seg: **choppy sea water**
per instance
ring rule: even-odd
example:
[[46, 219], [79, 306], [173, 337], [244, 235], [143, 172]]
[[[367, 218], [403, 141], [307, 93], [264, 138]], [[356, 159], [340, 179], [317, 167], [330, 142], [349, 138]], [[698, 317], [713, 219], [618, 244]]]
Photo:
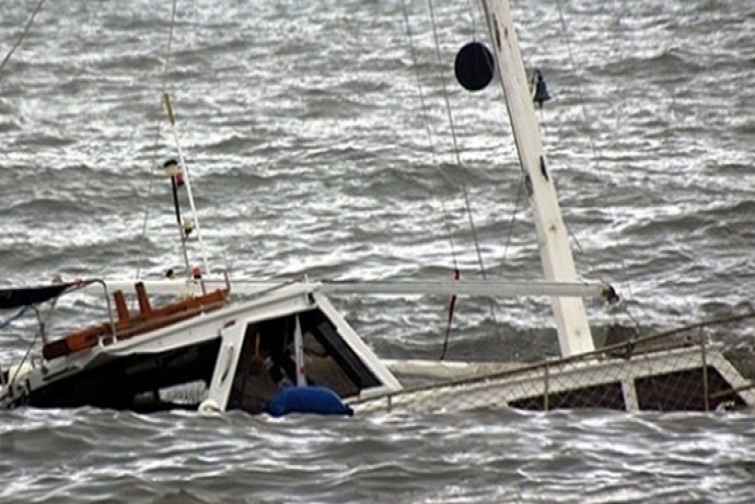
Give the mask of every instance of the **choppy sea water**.
[[[434, 2], [442, 62], [437, 62], [426, 2], [406, 2], [417, 61], [413, 62], [400, 1], [179, 1], [171, 57], [167, 58], [171, 3], [144, 0], [129, 2], [49, 2], [0, 77], [0, 286], [44, 283], [54, 277], [160, 277], [166, 269], [180, 267], [180, 253], [167, 180], [154, 166], [177, 154], [168, 129], [157, 130], [163, 86], [174, 95], [181, 144], [191, 169], [209, 264], [243, 276], [388, 279], [451, 274], [455, 257], [468, 279], [480, 275], [461, 191], [467, 188], [487, 270], [511, 278], [530, 278], [541, 274], [532, 222], [519, 193], [521, 179], [498, 85], [471, 96], [451, 80], [455, 51], [473, 38], [485, 38], [475, 2]], [[84, 409], [73, 411], [20, 410], [0, 413], [0, 502], [747, 502], [755, 499], [754, 415], [626, 414], [598, 411], [541, 414], [483, 410], [462, 415], [388, 416], [345, 419], [251, 417], [236, 413], [213, 419], [181, 412], [150, 415]], [[562, 1], [563, 21], [556, 1], [516, 1], [514, 11], [527, 66], [541, 68], [554, 98], [542, 115], [550, 163], [576, 248], [579, 271], [587, 278], [610, 280], [625, 298], [620, 310], [589, 306], [596, 328], [632, 317], [646, 328], [668, 327], [750, 310], [755, 277], [755, 177], [755, 6], [738, 1]], [[539, 357], [557, 352], [548, 305], [541, 300], [499, 301], [493, 316], [484, 300], [460, 299], [449, 357]], [[438, 356], [444, 335], [447, 298], [347, 298], [336, 300], [354, 326], [381, 356]], [[0, 57], [13, 45], [36, 1], [13, 1], [0, 4]], [[22, 320], [0, 333], [3, 365], [20, 358], [28, 344], [29, 320]], [[98, 314], [91, 299], [78, 298], [61, 307], [61, 330], [83, 324]], [[755, 329], [742, 324], [719, 336], [731, 344], [752, 345]], [[457, 163], [444, 105], [443, 80], [447, 81], [461, 165]], [[417, 70], [429, 110], [423, 110], [417, 92]]]

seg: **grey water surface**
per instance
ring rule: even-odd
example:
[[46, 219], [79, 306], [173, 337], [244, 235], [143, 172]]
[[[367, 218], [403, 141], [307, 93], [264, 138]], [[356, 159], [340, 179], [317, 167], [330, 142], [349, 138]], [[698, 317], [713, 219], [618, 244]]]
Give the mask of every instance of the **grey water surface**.
[[[190, 168], [208, 261], [214, 273], [228, 267], [238, 277], [371, 279], [449, 278], [456, 262], [467, 279], [481, 275], [462, 194], [467, 190], [487, 272], [519, 280], [541, 276], [536, 239], [498, 82], [477, 94], [466, 93], [452, 78], [455, 52], [471, 39], [487, 40], [476, 1], [433, 1], [441, 59], [437, 60], [427, 2], [405, 0], [412, 37], [407, 36], [401, 0], [178, 0], [174, 33], [169, 54], [170, 0], [46, 2], [27, 38], [0, 74], [0, 287], [47, 283], [53, 278], [156, 277], [182, 264], [168, 180], [157, 166], [178, 154], [160, 102], [164, 88], [174, 97], [180, 143]], [[465, 414], [393, 415], [339, 419], [299, 416], [277, 419], [234, 413], [210, 419], [187, 411], [145, 415], [83, 408], [73, 411], [24, 409], [0, 412], [0, 502], [248, 503], [293, 502], [702, 502], [747, 503], [755, 501], [755, 414], [630, 414], [601, 411], [530, 413], [484, 409]], [[597, 336], [609, 323], [639, 324], [645, 332], [749, 311], [755, 287], [755, 3], [742, 0], [521, 0], [513, 3], [526, 66], [543, 70], [553, 99], [541, 113], [545, 142], [582, 276], [611, 282], [623, 297], [620, 307], [588, 305]], [[457, 305], [448, 358], [542, 358], [559, 352], [546, 299], [488, 301], [462, 298]], [[381, 356], [438, 358], [444, 338], [448, 299], [441, 297], [351, 297], [334, 299], [355, 328]], [[37, 0], [0, 2], [0, 57], [12, 48]], [[97, 297], [75, 296], [62, 301], [56, 321], [60, 333], [103, 317]], [[20, 360], [29, 345], [34, 322], [28, 316], [3, 329], [0, 339], [0, 366]], [[754, 345], [753, 321], [718, 330], [716, 338], [728, 346]], [[191, 243], [192, 261], [200, 261], [199, 244]], [[445, 108], [446, 94], [452, 107], [453, 132]]]

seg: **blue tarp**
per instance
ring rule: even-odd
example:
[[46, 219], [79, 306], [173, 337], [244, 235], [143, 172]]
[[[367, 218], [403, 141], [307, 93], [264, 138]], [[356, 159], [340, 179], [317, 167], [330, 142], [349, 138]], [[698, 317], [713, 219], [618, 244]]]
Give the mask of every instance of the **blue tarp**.
[[285, 388], [276, 394], [266, 407], [266, 412], [275, 417], [283, 416], [289, 413], [307, 413], [325, 415], [353, 415], [353, 410], [341, 401], [340, 397], [333, 391], [325, 387], [313, 386]]

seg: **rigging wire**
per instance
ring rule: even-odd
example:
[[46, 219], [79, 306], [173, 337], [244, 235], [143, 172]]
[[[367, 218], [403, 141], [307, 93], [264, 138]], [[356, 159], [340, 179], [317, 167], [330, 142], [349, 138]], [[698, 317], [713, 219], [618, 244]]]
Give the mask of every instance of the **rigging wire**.
[[[16, 316], [23, 315], [27, 308], [31, 308], [34, 312], [36, 316], [38, 324], [38, 331], [35, 331], [34, 337], [28, 346], [12, 377], [8, 374], [8, 385], [14, 385], [23, 365], [30, 356], [31, 352], [40, 336], [45, 340], [44, 332], [45, 332], [46, 321], [42, 320], [42, 316], [38, 308], [33, 305], [26, 305]], [[60, 293], [58, 296], [52, 299], [51, 304], [51, 310], [52, 310], [60, 297]], [[48, 321], [52, 314], [48, 314]], [[12, 389], [10, 389], [8, 393], [12, 393]]]
[[[616, 19], [616, 26], [621, 34], [622, 42], [625, 44], [629, 41], [624, 39], [621, 22], [628, 8], [627, 7], [624, 0], [614, 0], [612, 6], [613, 14]], [[622, 116], [625, 111], [626, 103], [626, 99], [623, 98], [613, 101], [613, 110], [615, 117], [615, 122], [613, 131], [614, 135], [614, 141], [616, 141], [616, 134], [621, 124]], [[618, 79], [614, 96], [624, 97], [623, 92], [623, 80]], [[619, 45], [619, 37], [614, 37], [611, 52], [615, 54]], [[617, 109], [622, 113], [616, 113]], [[621, 3], [620, 7], [617, 5]]]
[[173, 0], [172, 3], [171, 21], [170, 25], [166, 59], [164, 63], [163, 73], [163, 77], [165, 78], [172, 54], [172, 46], [175, 24], [176, 15], [177, 7], [177, 0]]
[[468, 3], [470, 16], [472, 27], [473, 40], [476, 40], [478, 35], [477, 18], [476, 20], [474, 5], [473, 0], [468, 0], [467, 3]]
[[[146, 239], [150, 210], [150, 205], [145, 203], [144, 215], [142, 225], [138, 259], [137, 263], [136, 278], [140, 280], [145, 258], [144, 249]], [[159, 143], [159, 139], [161, 135], [161, 124], [158, 120], [155, 130], [154, 154], [149, 166], [147, 194], [145, 200], [147, 200], [151, 197], [154, 185], [154, 172], [155, 168], [158, 164], [157, 148]]]
[[[595, 171], [600, 171], [597, 160], [599, 156], [599, 150], [595, 143], [590, 125], [594, 124], [588, 116], [587, 109], [585, 106], [586, 101], [581, 83], [576, 87], [579, 100], [579, 109], [585, 126], [588, 130], [587, 138], [592, 154], [591, 165]], [[562, 40], [567, 49], [567, 53], [572, 70], [577, 74], [579, 68], [576, 63], [573, 50], [573, 43], [564, 11], [562, 0], [556, 0], [562, 36]], [[580, 254], [584, 254], [584, 250], [576, 236], [571, 230], [568, 224], [565, 223], [567, 231], [572, 239], [575, 243]]]
[[[412, 62], [415, 68], [415, 73], [418, 95], [423, 113], [425, 129], [427, 136], [433, 164], [439, 167], [433, 134], [428, 120], [429, 110], [425, 98], [418, 69], [418, 60], [413, 40], [413, 36], [406, 4], [406, 0], [402, 0], [402, 10], [405, 28], [407, 34]], [[443, 214], [443, 222], [449, 241], [450, 251], [451, 251], [454, 269], [459, 270], [456, 249], [451, 231], [450, 216], [444, 199], [440, 197], [440, 201]], [[446, 183], [453, 187], [453, 183], [443, 170], [439, 170], [439, 172]]]
[[[480, 247], [478, 234], [472, 213], [468, 187], [466, 183], [462, 180], [460, 184], [464, 200], [465, 208], [473, 239], [478, 262], [483, 279], [487, 278], [485, 267]], [[465, 166], [461, 159], [452, 111], [448, 92], [446, 78], [442, 71], [440, 74], [447, 117], [449, 122], [456, 161], [458, 166], [465, 169]], [[440, 44], [437, 29], [437, 24], [433, 4], [433, 0], [428, 0], [429, 9], [431, 20], [436, 57], [438, 62], [442, 64], [442, 57], [440, 51]]]
[[[174, 32], [177, 7], [177, 0], [172, 0], [171, 18], [167, 48], [162, 71], [162, 86], [163, 92], [167, 92], [167, 76], [172, 54], [172, 47]], [[154, 186], [154, 173], [155, 169], [159, 164], [158, 150], [162, 131], [162, 123], [159, 118], [156, 124], [155, 133], [155, 137], [153, 145], [153, 157], [151, 161], [148, 176], [149, 180], [146, 199], [147, 200], [151, 197]], [[146, 203], [142, 226], [139, 253], [139, 257], [137, 265], [136, 278], [140, 278], [145, 258], [144, 249], [150, 212], [150, 205]], [[161, 98], [160, 107], [163, 106]], [[187, 270], [189, 266], [187, 263]]]
[[[192, 221], [191, 230], [187, 230], [186, 226], [179, 226], [179, 231], [184, 254], [187, 258], [187, 275], [191, 278], [193, 277], [198, 278], [194, 272], [201, 271], [201, 268], [192, 268], [188, 263], [188, 255], [186, 245], [189, 238], [189, 233], [195, 230], [195, 235], [199, 245], [201, 262], [204, 267], [204, 274], [210, 274], [211, 273], [207, 260], [201, 233], [198, 213], [193, 194], [189, 167], [186, 162], [184, 154], [182, 149], [176, 124], [176, 118], [171, 101], [170, 96], [164, 88], [163, 97], [163, 102], [170, 124], [170, 128], [176, 148], [178, 160], [178, 164], [182, 170], [184, 185], [187, 197], [192, 214]], [[176, 8], [176, 0], [173, 0], [172, 7], [172, 14], [168, 46], [168, 59], [171, 55], [172, 43], [175, 24]]]
[[[612, 5], [613, 10], [617, 20], [617, 25], [620, 26], [620, 22], [627, 7], [622, 0], [615, 0]], [[621, 303], [621, 308], [624, 313], [629, 319], [634, 326], [637, 334], [640, 334], [641, 326], [638, 320], [630, 311], [627, 303]], [[614, 137], [620, 123], [622, 114], [615, 113], [616, 119], [614, 130]], [[614, 37], [613, 42], [612, 53], [618, 53], [619, 42], [617, 37]], [[620, 259], [622, 270], [626, 271], [627, 269], [625, 258], [621, 255]], [[615, 221], [617, 220], [614, 207], [610, 206], [609, 208], [612, 215], [612, 220]], [[630, 284], [628, 282], [627, 289], [629, 298], [634, 298]], [[617, 88], [616, 96], [624, 96], [621, 90], [621, 80]], [[624, 112], [624, 104], [622, 99], [613, 102], [620, 104], [621, 112]], [[617, 11], [617, 3], [621, 2], [622, 12]], [[616, 111], [617, 107], [612, 110]]]
[[[418, 67], [418, 60], [414, 46], [413, 39], [406, 1], [402, 0], [402, 11], [413, 65], [415, 69], [414, 73], [416, 78], [418, 94], [422, 108], [425, 128], [427, 135], [433, 163], [436, 167], [440, 168], [433, 138], [432, 130], [428, 121], [429, 111], [425, 99]], [[460, 276], [460, 271], [450, 222], [451, 218], [443, 198], [440, 199], [443, 216], [442, 220], [448, 238], [454, 269], [454, 279], [458, 280]], [[454, 309], [456, 304], [457, 296], [452, 294], [449, 302], [448, 317], [444, 340], [439, 360], [444, 360], [446, 355], [452, 326]], [[442, 169], [438, 169], [442, 178], [450, 187], [454, 187], [454, 183], [449, 178]]]
[[30, 31], [32, 25], [36, 16], [43, 6], [46, 0], [40, 0], [36, 6], [27, 22], [23, 31], [15, 43], [11, 48], [4, 58], [0, 64], [0, 79], [2, 79], [3, 74], [2, 72], [7, 63], [17, 48], [19, 47]]
[[[598, 149], [595, 144], [590, 125], [593, 124], [590, 120], [586, 110], [584, 93], [581, 85], [577, 85], [577, 91], [579, 99], [579, 109], [584, 123], [588, 130], [587, 136], [592, 154], [591, 165], [595, 171], [600, 171], [597, 160], [598, 158]], [[569, 29], [561, 0], [556, 1], [561, 28], [562, 38], [564, 44], [567, 48], [567, 52], [572, 71], [577, 72], [579, 67], [577, 66], [572, 47], [572, 42]], [[620, 304], [622, 310], [635, 327], [638, 335], [641, 327], [638, 320], [630, 311], [626, 303]], [[583, 254], [584, 252], [579, 242], [566, 224], [567, 231], [577, 246], [580, 253]], [[623, 271], [627, 270], [625, 258], [619, 257]], [[607, 280], [600, 273], [597, 278], [602, 282], [608, 284]], [[609, 210], [613, 215], [612, 220], [616, 220], [613, 207], [609, 206]], [[630, 299], [632, 297], [631, 286], [627, 285]], [[613, 8], [616, 9], [616, 2], [613, 2]]]
[[[556, 1], [562, 32], [562, 38], [567, 50], [568, 57], [573, 71], [577, 72], [577, 67], [575, 58], [573, 52], [572, 41], [569, 35], [569, 31], [563, 9], [562, 0]], [[577, 91], [579, 98], [579, 107], [584, 123], [589, 129], [590, 122], [584, 105], [586, 102], [583, 89], [581, 85], [577, 85]], [[593, 156], [591, 165], [596, 166], [598, 155], [596, 146], [592, 135], [588, 133], [587, 137]]]
[[[0, 329], [3, 329], [17, 319], [24, 315], [27, 310], [31, 308], [34, 312], [38, 323], [38, 330], [28, 347], [23, 357], [17, 366], [13, 377], [8, 376], [7, 384], [14, 384], [17, 377], [23, 365], [28, 358], [38, 339], [42, 337], [43, 343], [46, 343], [45, 328], [52, 319], [53, 314], [55, 307], [63, 292], [59, 292], [58, 295], [50, 300], [50, 308], [44, 321], [42, 315], [39, 309], [36, 305], [25, 305], [15, 314], [10, 318], [0, 324]], [[92, 282], [79, 282], [74, 286], [67, 288], [68, 292], [82, 288]], [[11, 388], [6, 395], [0, 398], [3, 399], [13, 392]]]
[[[521, 168], [520, 173], [520, 182], [517, 190], [517, 194], [515, 206], [510, 222], [509, 229], [509, 233], [507, 237], [501, 269], [502, 271], [507, 255], [508, 249], [510, 245], [513, 233], [513, 227], [516, 215], [519, 207], [522, 190], [525, 186], [527, 176], [522, 165], [522, 160], [519, 151], [518, 139], [515, 134], [513, 139], [516, 146], [518, 161]], [[495, 40], [493, 28], [491, 21], [491, 15], [486, 1], [482, 0], [477, 4], [481, 6], [481, 15], [486, 22], [488, 35], [491, 41]], [[505, 103], [505, 89], [501, 81], [500, 91]], [[506, 104], [507, 114], [506, 120], [511, 121], [510, 117], [508, 104]]]
[[22, 307], [19, 311], [9, 318], [1, 322], [0, 323], [0, 329], [4, 329], [10, 325], [13, 322], [23, 316], [26, 311], [29, 307], [28, 305]]
[[[487, 275], [481, 251], [479, 238], [472, 211], [468, 188], [465, 181], [461, 180], [460, 184], [463, 196], [465, 208], [474, 244], [476, 254], [480, 270], [481, 277], [487, 280]], [[446, 78], [443, 72], [439, 72], [447, 116], [451, 133], [455, 156], [457, 164], [460, 168], [466, 168], [461, 158], [449, 96], [447, 82]], [[434, 9], [433, 0], [428, 0], [428, 5], [432, 29], [435, 53], [437, 60], [441, 66], [443, 62], [440, 50], [440, 42], [437, 29], [437, 23]], [[495, 301], [491, 298], [489, 302], [490, 316], [497, 331], [500, 337], [500, 328], [497, 319], [495, 309]], [[453, 299], [449, 307], [449, 312], [452, 313], [455, 299]], [[445, 346], [442, 357], [445, 357]]]
[[[517, 190], [516, 201], [514, 205], [514, 210], [511, 216], [508, 229], [508, 234], [506, 238], [506, 245], [504, 246], [503, 259], [500, 269], [503, 270], [508, 254], [508, 250], [511, 243], [516, 215], [518, 213], [521, 200], [522, 189], [524, 189], [525, 178], [524, 173], [521, 173]], [[480, 2], [473, 2], [477, 7], [478, 15], [483, 19], [487, 19], [487, 7], [484, 3], [484, 0], [480, 0]], [[497, 70], [494, 60], [486, 62], [491, 66], [491, 73], [496, 74]], [[474, 11], [471, 0], [470, 3], [469, 10]], [[493, 36], [492, 32], [488, 33], [492, 41]], [[475, 37], [476, 35], [476, 23], [475, 26]], [[472, 16], [475, 14], [472, 11]], [[490, 31], [490, 26], [487, 27]]]
[[[19, 363], [16, 368], [15, 372], [12, 377], [8, 376], [8, 384], [15, 384], [15, 381], [23, 365], [29, 357], [29, 356], [37, 341], [42, 333], [43, 329], [41, 328], [40, 330], [35, 332], [35, 335], [28, 347], [24, 355]], [[34, 306], [35, 313], [37, 310]], [[37, 313], [39, 318], [38, 311]]]

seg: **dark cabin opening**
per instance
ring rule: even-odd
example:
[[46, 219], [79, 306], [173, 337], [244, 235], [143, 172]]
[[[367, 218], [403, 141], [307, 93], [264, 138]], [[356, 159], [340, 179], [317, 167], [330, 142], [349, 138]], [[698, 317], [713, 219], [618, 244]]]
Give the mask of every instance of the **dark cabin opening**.
[[[264, 411], [265, 406], [282, 388], [296, 384], [296, 371], [294, 341], [296, 314], [247, 325], [241, 353], [234, 378], [227, 409], [240, 409], [255, 414]], [[299, 314], [303, 345], [305, 378], [308, 384], [327, 387], [343, 398], [356, 395], [363, 389], [381, 385], [381, 383], [344, 341], [330, 320], [318, 309]]]

